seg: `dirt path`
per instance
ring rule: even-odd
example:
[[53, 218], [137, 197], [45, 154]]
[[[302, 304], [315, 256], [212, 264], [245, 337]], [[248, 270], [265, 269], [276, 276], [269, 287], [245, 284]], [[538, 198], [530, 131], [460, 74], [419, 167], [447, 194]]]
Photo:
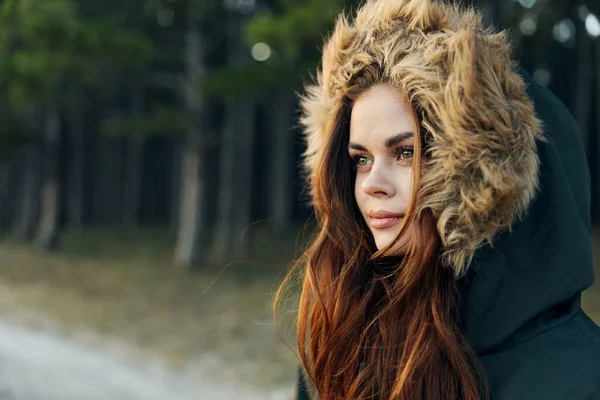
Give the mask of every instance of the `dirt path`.
[[71, 341], [56, 334], [45, 332], [36, 332], [10, 322], [0, 321], [0, 399], [5, 400], [164, 400], [187, 400], [206, 399], [214, 400], [237, 399], [291, 399], [291, 391], [282, 390], [271, 393], [259, 393], [248, 388], [229, 384], [213, 382], [196, 378], [193, 382], [174, 375], [157, 366], [141, 365], [124, 357]]

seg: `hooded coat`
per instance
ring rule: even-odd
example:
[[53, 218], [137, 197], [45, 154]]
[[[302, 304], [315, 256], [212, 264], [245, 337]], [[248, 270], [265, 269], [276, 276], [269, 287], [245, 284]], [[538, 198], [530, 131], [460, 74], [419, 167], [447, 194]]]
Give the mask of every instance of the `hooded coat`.
[[[433, 210], [443, 247], [443, 267], [454, 270], [459, 288], [462, 330], [484, 368], [492, 399], [562, 399], [585, 400], [600, 399], [600, 328], [581, 310], [581, 293], [594, 282], [590, 212], [590, 174], [578, 130], [572, 115], [556, 97], [537, 83], [512, 60], [507, 36], [482, 27], [479, 13], [432, 0], [371, 0], [358, 10], [352, 22], [341, 16], [331, 37], [326, 41], [316, 83], [308, 86], [302, 100], [304, 132], [307, 144], [304, 162], [310, 187], [318, 163], [351, 76], [373, 62], [383, 67], [387, 79], [407, 94], [420, 119], [430, 152], [422, 182], [428, 194], [420, 207]], [[298, 384], [298, 399], [309, 399], [302, 372]], [[312, 190], [314, 204], [321, 201]]]

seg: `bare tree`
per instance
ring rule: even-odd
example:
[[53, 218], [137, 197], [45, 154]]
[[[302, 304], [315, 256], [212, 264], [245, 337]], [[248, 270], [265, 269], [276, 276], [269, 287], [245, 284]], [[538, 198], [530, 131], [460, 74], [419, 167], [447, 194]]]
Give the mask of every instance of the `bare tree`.
[[41, 179], [40, 166], [40, 158], [38, 150], [34, 146], [29, 146], [15, 161], [19, 166], [18, 170], [20, 175], [17, 184], [16, 199], [16, 208], [17, 214], [14, 223], [14, 233], [17, 238], [22, 239], [30, 239], [34, 234], [39, 212], [40, 196], [40, 183]]
[[85, 156], [85, 146], [84, 137], [85, 133], [84, 120], [84, 110], [80, 98], [70, 102], [67, 112], [67, 119], [70, 143], [71, 143], [68, 162], [67, 183], [67, 201], [66, 216], [69, 229], [79, 232], [83, 227], [84, 198]]
[[0, 167], [0, 227], [3, 231], [8, 228], [9, 228], [15, 211], [15, 199], [14, 199], [16, 186], [15, 177], [15, 163], [10, 159], [4, 160]]
[[204, 72], [203, 59], [203, 38], [199, 25], [191, 12], [188, 13], [185, 40], [185, 52], [186, 70], [183, 89], [185, 94], [185, 101], [187, 110], [192, 117], [193, 123], [185, 135], [183, 147], [181, 151], [181, 162], [179, 208], [175, 254], [174, 259], [175, 263], [191, 268], [199, 257], [199, 239], [203, 222], [201, 216], [204, 183], [200, 171], [201, 152], [200, 143], [200, 120], [204, 104], [203, 100], [197, 90], [198, 80]]
[[271, 177], [271, 194], [270, 198], [271, 204], [270, 209], [273, 220], [273, 227], [279, 232], [288, 227], [291, 219], [291, 210], [292, 202], [291, 193], [292, 189], [293, 163], [292, 158], [293, 116], [294, 98], [291, 90], [281, 89], [270, 99], [268, 106], [271, 111], [272, 120], [271, 133], [272, 137], [270, 141], [272, 145], [270, 159], [272, 163], [270, 167]]
[[253, 183], [252, 185], [254, 153], [255, 131], [256, 103], [254, 96], [247, 96], [239, 104], [238, 124], [239, 138], [236, 142], [236, 148], [237, 152], [234, 185], [234, 208], [233, 251], [232, 255], [237, 258], [245, 258], [249, 250], [249, 233], [248, 229], [251, 222], [251, 212]]
[[[127, 232], [132, 233], [137, 230], [141, 196], [143, 151], [145, 142], [144, 137], [139, 134], [131, 134], [126, 137], [125, 144], [125, 173], [123, 191], [123, 220], [122, 218], [123, 229]], [[144, 94], [142, 84], [136, 84], [131, 94], [129, 114], [131, 118], [140, 118], [144, 113]]]
[[61, 130], [61, 118], [59, 109], [55, 106], [47, 106], [45, 118], [45, 148], [43, 160], [44, 167], [41, 200], [41, 211], [39, 224], [36, 239], [41, 248], [45, 250], [51, 250], [57, 245], [58, 231], [58, 223], [60, 203], [59, 171], [58, 170], [58, 149]]
[[[225, 122], [222, 136], [217, 211], [217, 219], [215, 226], [213, 257], [216, 262], [223, 262], [235, 257], [244, 257], [247, 251], [247, 236], [241, 236], [250, 221], [251, 185], [253, 156], [254, 128], [256, 100], [254, 96], [240, 94], [226, 100]], [[229, 64], [233, 66], [238, 65], [247, 58], [248, 49], [242, 39], [242, 20], [240, 14], [234, 11], [229, 14], [228, 23], [228, 56]]]
[[575, 78], [576, 82], [576, 90], [573, 92], [574, 96], [573, 100], [575, 116], [581, 132], [583, 144], [587, 152], [589, 145], [590, 140], [589, 136], [590, 126], [589, 127], [593, 98], [593, 86], [589, 84], [593, 80], [592, 66], [593, 62], [592, 57], [592, 46], [583, 26], [578, 29], [577, 42], [577, 74]]
[[[600, 130], [600, 39], [596, 38], [594, 45], [595, 51], [595, 56], [593, 61], [595, 74], [595, 84], [596, 110], [595, 114], [596, 118], [596, 130], [595, 128], [596, 136]], [[600, 155], [600, 141], [597, 136], [597, 147], [595, 150], [596, 153], [595, 156], [598, 161], [598, 155]], [[600, 176], [600, 164], [597, 168], [597, 175], [595, 176]], [[600, 199], [600, 192], [597, 197]], [[600, 191], [600, 185], [599, 188]]]

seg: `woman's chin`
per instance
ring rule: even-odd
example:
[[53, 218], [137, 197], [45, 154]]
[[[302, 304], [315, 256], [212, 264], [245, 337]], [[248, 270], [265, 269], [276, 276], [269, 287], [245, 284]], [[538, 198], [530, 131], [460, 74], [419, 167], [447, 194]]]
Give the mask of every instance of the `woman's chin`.
[[[391, 243], [392, 243], [396, 236], [397, 232], [396, 232], [386, 237], [381, 237], [384, 235], [375, 236], [375, 242], [376, 246], [379, 251], [384, 249]], [[402, 256], [406, 254], [406, 250], [405, 245], [403, 245], [402, 241], [398, 241], [395, 245], [390, 251], [385, 254], [392, 256]]]

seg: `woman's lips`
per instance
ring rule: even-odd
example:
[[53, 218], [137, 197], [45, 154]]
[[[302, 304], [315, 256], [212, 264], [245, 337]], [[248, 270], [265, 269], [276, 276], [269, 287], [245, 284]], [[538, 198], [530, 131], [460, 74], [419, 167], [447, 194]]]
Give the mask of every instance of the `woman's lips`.
[[389, 212], [387, 211], [370, 211], [368, 214], [370, 221], [369, 222], [372, 228], [377, 229], [381, 229], [388, 228], [397, 224], [398, 224], [403, 217], [403, 214]]
[[370, 224], [372, 228], [377, 229], [381, 229], [388, 228], [395, 225], [399, 223], [401, 219], [401, 217], [393, 217], [389, 218], [371, 218], [370, 220]]

